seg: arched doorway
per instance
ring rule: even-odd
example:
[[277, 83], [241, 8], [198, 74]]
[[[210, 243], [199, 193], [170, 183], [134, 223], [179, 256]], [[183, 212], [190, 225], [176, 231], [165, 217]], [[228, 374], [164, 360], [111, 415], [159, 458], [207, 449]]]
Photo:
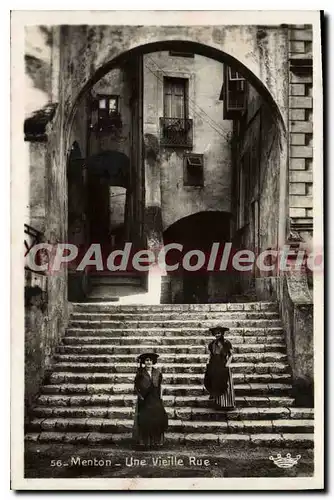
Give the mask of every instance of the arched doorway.
[[115, 247], [116, 241], [118, 246], [122, 245], [126, 241], [128, 220], [127, 207], [128, 209], [127, 196], [129, 187], [130, 161], [126, 154], [116, 151], [104, 151], [87, 158], [86, 163], [88, 174], [88, 209], [89, 231], [89, 243], [100, 243], [106, 250]]
[[188, 252], [199, 251], [205, 255], [205, 262], [201, 269], [193, 271], [190, 267], [196, 264], [197, 258], [189, 261], [189, 269], [181, 265], [177, 271], [169, 274], [169, 298], [171, 303], [194, 303], [225, 302], [231, 293], [231, 277], [228, 272], [218, 272], [216, 263], [211, 271], [207, 270], [213, 244], [219, 245], [219, 255], [230, 238], [230, 213], [208, 211], [194, 214], [177, 221], [165, 230], [163, 235], [164, 245], [174, 244], [176, 243], [182, 245], [182, 252], [172, 250], [166, 257], [167, 264], [172, 265], [181, 261]]

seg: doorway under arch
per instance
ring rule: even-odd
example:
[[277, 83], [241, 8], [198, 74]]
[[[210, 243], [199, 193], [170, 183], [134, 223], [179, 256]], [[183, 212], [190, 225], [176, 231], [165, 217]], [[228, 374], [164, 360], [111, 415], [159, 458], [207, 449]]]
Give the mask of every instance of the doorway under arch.
[[[225, 302], [231, 296], [232, 290], [231, 276], [229, 272], [219, 272], [217, 265], [225, 244], [230, 241], [230, 224], [231, 214], [226, 212], [210, 211], [196, 213], [178, 220], [166, 229], [163, 234], [164, 245], [175, 244], [182, 245], [182, 252], [170, 250], [167, 254], [166, 259], [167, 264], [172, 265], [182, 261], [187, 252], [200, 251], [205, 255], [205, 264], [197, 271], [184, 269], [184, 266], [180, 265], [177, 271], [169, 273], [168, 279], [169, 285], [169, 302], [174, 303], [194, 303]], [[216, 259], [216, 263], [211, 271], [207, 269], [210, 258], [212, 247], [214, 243], [219, 245], [219, 250]], [[194, 262], [190, 262], [191, 266], [196, 264], [196, 257]]]

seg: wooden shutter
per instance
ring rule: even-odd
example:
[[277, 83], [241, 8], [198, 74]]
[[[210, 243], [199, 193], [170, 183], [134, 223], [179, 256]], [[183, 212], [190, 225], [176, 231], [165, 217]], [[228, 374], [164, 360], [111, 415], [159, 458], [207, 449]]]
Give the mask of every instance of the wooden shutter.
[[164, 117], [169, 118], [178, 118], [185, 119], [187, 116], [187, 101], [186, 88], [187, 80], [178, 78], [164, 78]]

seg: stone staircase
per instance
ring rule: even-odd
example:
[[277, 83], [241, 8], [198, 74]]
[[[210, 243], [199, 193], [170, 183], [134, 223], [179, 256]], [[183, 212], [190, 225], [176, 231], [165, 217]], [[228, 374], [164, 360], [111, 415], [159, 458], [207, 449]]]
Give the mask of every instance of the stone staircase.
[[[139, 353], [153, 350], [160, 355], [159, 366], [163, 373], [163, 400], [169, 416], [169, 427], [165, 440], [171, 444], [194, 444], [243, 445], [313, 448], [313, 409], [294, 407], [290, 372], [287, 360], [284, 335], [276, 303], [266, 302], [224, 304], [188, 305], [125, 306], [103, 303], [74, 304], [69, 326], [65, 336], [55, 355], [53, 369], [47, 384], [43, 386], [27, 428], [26, 440], [43, 443], [122, 444], [131, 440], [135, 400], [133, 385], [137, 365], [136, 358]], [[211, 338], [207, 327], [218, 324], [230, 327], [229, 339], [234, 349], [232, 369], [236, 395], [236, 410], [225, 413], [211, 409], [208, 394], [202, 384], [208, 355], [207, 346]]]

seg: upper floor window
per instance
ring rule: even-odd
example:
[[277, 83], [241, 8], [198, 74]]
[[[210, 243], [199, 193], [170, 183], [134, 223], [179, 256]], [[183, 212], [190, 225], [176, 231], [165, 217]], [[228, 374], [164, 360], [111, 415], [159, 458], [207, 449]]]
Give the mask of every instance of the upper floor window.
[[183, 78], [178, 78], [164, 77], [164, 103], [163, 101], [164, 116], [160, 118], [161, 138], [161, 144], [170, 147], [174, 146], [190, 148], [192, 147], [192, 120], [188, 118], [188, 80]]
[[113, 95], [109, 96], [98, 96], [98, 111], [99, 119], [104, 118], [106, 118], [112, 115], [119, 113], [119, 96]]
[[237, 71], [235, 69], [225, 65], [224, 68], [224, 82], [222, 92], [220, 98], [224, 100], [224, 117], [228, 119], [233, 119], [239, 117], [242, 112], [246, 109], [246, 81], [244, 77]]
[[122, 123], [120, 113], [120, 104], [118, 95], [97, 95], [93, 100], [92, 106], [91, 123], [91, 128], [95, 129], [98, 132], [110, 131], [114, 130], [118, 130], [122, 127]]
[[188, 80], [183, 78], [176, 78], [164, 77], [164, 117], [173, 118], [187, 118], [188, 112]]

